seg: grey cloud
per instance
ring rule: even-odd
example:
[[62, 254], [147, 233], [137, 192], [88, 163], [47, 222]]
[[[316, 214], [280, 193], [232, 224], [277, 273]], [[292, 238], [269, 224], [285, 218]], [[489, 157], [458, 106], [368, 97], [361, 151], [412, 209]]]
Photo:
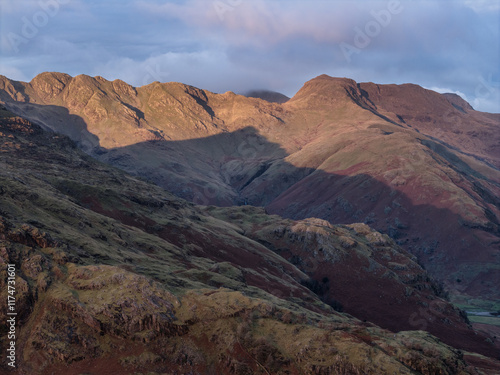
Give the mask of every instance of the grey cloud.
[[[39, 72], [50, 70], [63, 71], [73, 75], [82, 73], [120, 79], [139, 85], [156, 80], [180, 81], [217, 92], [230, 90], [238, 92], [258, 88], [274, 89], [291, 96], [306, 80], [323, 73], [335, 76], [347, 76], [356, 80], [389, 83], [413, 82], [428, 87], [443, 87], [462, 92], [481, 109], [500, 112], [500, 105], [494, 104], [499, 91], [499, 9], [496, 1], [482, 0], [474, 3], [469, 0], [401, 1], [402, 11], [390, 15], [390, 21], [377, 27], [374, 22], [384, 23], [383, 15], [396, 0], [378, 1], [348, 0], [343, 1], [255, 0], [158, 0], [154, 1], [138, 0], [109, 1], [45, 0], [40, 1], [66, 1], [60, 12], [16, 53], [10, 52], [6, 32], [19, 32], [19, 21], [24, 17], [30, 18], [40, 8], [37, 0], [19, 0], [11, 3], [0, 14], [2, 29], [0, 73], [29, 79]], [[355, 39], [360, 30], [364, 33], [371, 32], [369, 43], [361, 48]], [[342, 43], [358, 49], [347, 58], [341, 47]], [[488, 90], [480, 90], [484, 80], [488, 83]], [[373, 12], [382, 12], [382, 18], [378, 19]]]

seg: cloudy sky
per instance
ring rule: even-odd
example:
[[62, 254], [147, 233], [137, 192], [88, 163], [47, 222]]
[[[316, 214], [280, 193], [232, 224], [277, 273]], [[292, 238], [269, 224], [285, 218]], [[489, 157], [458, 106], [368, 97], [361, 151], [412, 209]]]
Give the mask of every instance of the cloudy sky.
[[358, 82], [395, 83], [412, 82], [440, 92], [456, 92], [463, 96], [478, 110], [500, 112], [500, 0], [261, 0], [0, 0], [0, 73], [12, 79], [28, 81], [42, 71], [57, 71], [75, 74], [99, 75], [109, 79], [119, 78], [137, 86], [156, 81], [179, 81], [216, 92], [234, 91], [240, 93], [253, 89], [271, 89], [292, 96], [306, 81], [320, 74], [352, 78]]

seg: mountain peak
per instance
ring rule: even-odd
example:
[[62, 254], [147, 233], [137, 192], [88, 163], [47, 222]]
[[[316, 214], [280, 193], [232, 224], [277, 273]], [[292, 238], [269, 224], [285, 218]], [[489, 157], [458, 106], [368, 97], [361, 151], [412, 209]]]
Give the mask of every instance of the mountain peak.
[[357, 84], [354, 80], [347, 78], [337, 78], [323, 74], [306, 82], [302, 88], [296, 93], [288, 103], [296, 105], [315, 106], [323, 104], [332, 104], [335, 102], [349, 100], [348, 91], [357, 90]]
[[311, 85], [323, 83], [342, 85], [354, 85], [358, 84], [352, 79], [345, 77], [333, 77], [326, 74], [322, 74], [306, 82], [304, 86], [307, 85]]
[[65, 73], [55, 72], [42, 72], [33, 78], [30, 82], [31, 83], [43, 80], [51, 81], [49, 80], [55, 80], [63, 82], [67, 82], [74, 78], [70, 75]]
[[470, 105], [471, 104], [457, 94], [453, 93], [445, 93], [443, 94], [442, 94], [456, 109], [463, 113], [467, 113], [469, 111], [475, 109]]
[[42, 100], [49, 100], [54, 97], [61, 93], [64, 89], [74, 78], [69, 75], [64, 73], [50, 72], [45, 72], [36, 76], [30, 81], [30, 85], [33, 89], [39, 95]]

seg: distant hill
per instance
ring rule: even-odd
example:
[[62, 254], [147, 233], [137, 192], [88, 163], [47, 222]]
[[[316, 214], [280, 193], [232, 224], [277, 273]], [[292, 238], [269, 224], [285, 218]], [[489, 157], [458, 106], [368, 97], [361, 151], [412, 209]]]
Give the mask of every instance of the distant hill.
[[290, 98], [278, 92], [271, 91], [265, 90], [252, 90], [248, 92], [243, 95], [247, 97], [258, 98], [265, 100], [269, 102], [282, 104], [288, 101]]

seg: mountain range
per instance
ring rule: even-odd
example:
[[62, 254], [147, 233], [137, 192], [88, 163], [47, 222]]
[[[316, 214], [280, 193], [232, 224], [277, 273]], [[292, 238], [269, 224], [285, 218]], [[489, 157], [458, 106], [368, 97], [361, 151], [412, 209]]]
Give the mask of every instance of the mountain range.
[[[454, 94], [439, 94], [414, 85], [378, 85], [322, 75], [310, 81], [291, 99], [264, 91], [241, 96], [231, 92], [217, 94], [179, 83], [155, 83], [137, 88], [118, 80], [44, 72], [27, 84], [0, 76], [1, 134], [0, 236], [3, 262], [18, 265], [20, 322], [19, 357], [24, 359], [18, 373], [82, 373], [94, 366], [96, 373], [260, 373], [495, 373], [499, 368], [495, 325], [472, 324], [460, 307], [499, 309], [500, 191], [500, 115], [478, 112]], [[0, 315], [7, 310], [3, 294]]]

